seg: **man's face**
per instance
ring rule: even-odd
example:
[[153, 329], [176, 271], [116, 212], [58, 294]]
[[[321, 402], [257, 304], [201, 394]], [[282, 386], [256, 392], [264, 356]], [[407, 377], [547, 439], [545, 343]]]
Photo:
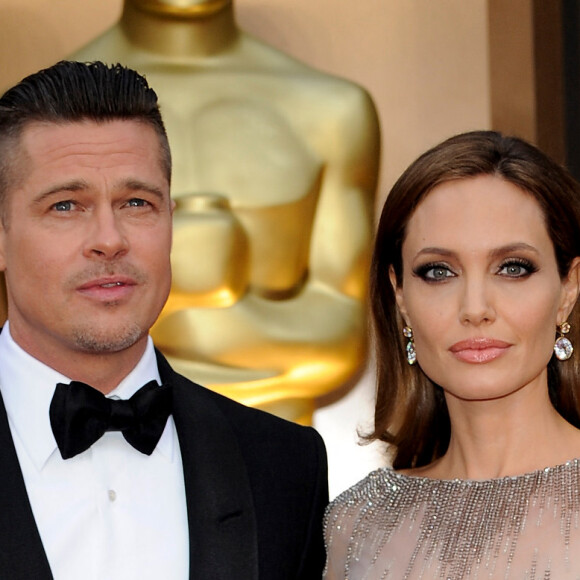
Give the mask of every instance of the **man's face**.
[[16, 171], [20, 172], [15, 186], [6, 193], [3, 224], [0, 228], [0, 269], [5, 271], [11, 332], [15, 340], [32, 355], [50, 365], [58, 367], [58, 361], [82, 352], [100, 354], [143, 349], [148, 331], [162, 309], [170, 289], [170, 258], [173, 203], [170, 198], [168, 182], [162, 170], [158, 137], [150, 126], [134, 121], [114, 121], [102, 123], [88, 121], [63, 124], [35, 123], [26, 127], [21, 137]]

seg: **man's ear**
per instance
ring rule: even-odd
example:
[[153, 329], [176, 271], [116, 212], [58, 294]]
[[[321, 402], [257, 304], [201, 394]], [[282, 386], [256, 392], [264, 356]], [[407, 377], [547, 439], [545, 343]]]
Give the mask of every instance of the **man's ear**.
[[6, 231], [5, 218], [1, 215], [2, 209], [0, 209], [0, 273], [6, 270], [5, 250], [6, 238]]
[[558, 311], [557, 324], [561, 324], [566, 321], [573, 309], [578, 299], [580, 291], [580, 257], [576, 257], [572, 262], [567, 276], [562, 282], [562, 292], [560, 304]]
[[402, 286], [397, 285], [397, 277], [394, 269], [392, 265], [389, 268], [389, 277], [393, 290], [395, 294], [397, 305], [400, 313], [406, 325], [409, 325], [408, 315], [406, 310], [403, 295], [403, 291]]

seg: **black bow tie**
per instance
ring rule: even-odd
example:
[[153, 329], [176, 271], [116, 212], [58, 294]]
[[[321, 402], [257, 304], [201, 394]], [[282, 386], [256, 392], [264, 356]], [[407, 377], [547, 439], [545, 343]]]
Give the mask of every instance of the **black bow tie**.
[[52, 430], [63, 459], [71, 458], [87, 449], [107, 431], [121, 431], [125, 439], [137, 450], [147, 455], [151, 455], [162, 434], [172, 407], [172, 392], [169, 386], [159, 386], [154, 380], [148, 383], [127, 400], [116, 400], [108, 398], [98, 391], [85, 383], [74, 381], [67, 385], [58, 383], [50, 406], [49, 413]]

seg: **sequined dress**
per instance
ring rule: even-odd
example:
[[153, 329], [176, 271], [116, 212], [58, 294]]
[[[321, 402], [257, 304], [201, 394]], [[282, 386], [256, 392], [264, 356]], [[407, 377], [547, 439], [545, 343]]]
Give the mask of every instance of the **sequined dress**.
[[358, 580], [393, 579], [400, 580], [471, 579], [580, 580], [580, 458], [562, 465], [519, 476], [487, 480], [440, 480], [398, 474], [388, 467], [374, 471], [331, 503], [326, 512], [325, 531], [328, 559], [325, 574], [327, 580]]

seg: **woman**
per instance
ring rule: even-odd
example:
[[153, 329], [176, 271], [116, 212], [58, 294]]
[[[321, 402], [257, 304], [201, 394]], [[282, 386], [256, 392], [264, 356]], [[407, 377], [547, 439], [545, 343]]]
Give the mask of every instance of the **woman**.
[[376, 334], [378, 387], [374, 431], [369, 438], [385, 441], [393, 454], [393, 468], [378, 469], [339, 497], [329, 507], [325, 521], [328, 556], [326, 579], [344, 579], [580, 578], [580, 357], [571, 353], [580, 342], [580, 307], [575, 307], [579, 291], [580, 237], [580, 188], [567, 172], [530, 144], [492, 132], [471, 132], [451, 138], [423, 155], [408, 168], [389, 193], [380, 221], [371, 271], [371, 301]]

